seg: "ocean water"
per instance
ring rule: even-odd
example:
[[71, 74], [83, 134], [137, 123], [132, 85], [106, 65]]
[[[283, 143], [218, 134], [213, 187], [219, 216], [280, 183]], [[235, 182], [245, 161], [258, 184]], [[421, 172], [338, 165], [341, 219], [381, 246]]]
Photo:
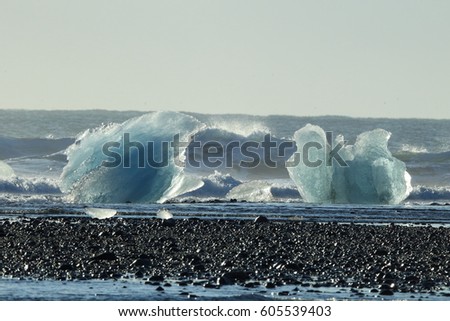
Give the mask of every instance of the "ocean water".
[[[450, 120], [398, 119], [359, 119], [333, 116], [316, 117], [227, 115], [184, 114], [175, 124], [173, 115], [153, 119], [149, 117], [120, 128], [130, 133], [130, 140], [146, 141], [158, 133], [160, 141], [169, 140], [176, 131], [186, 136], [193, 135], [202, 145], [206, 142], [218, 142], [223, 146], [232, 142], [262, 142], [265, 135], [270, 134], [270, 138], [278, 143], [292, 140], [294, 133], [308, 123], [319, 126], [334, 136], [343, 135], [349, 144], [354, 144], [357, 137], [361, 133], [380, 128], [392, 133], [387, 147], [394, 157], [404, 162], [411, 177], [412, 191], [402, 205], [422, 205], [450, 202]], [[0, 173], [0, 202], [69, 202], [68, 194], [78, 194], [73, 182], [83, 180], [79, 190], [89, 187], [93, 190], [102, 187], [90, 185], [86, 176], [107, 176], [106, 172], [96, 173], [91, 169], [99, 163], [85, 164], [93, 152], [102, 155], [102, 145], [119, 133], [112, 124], [119, 124], [144, 114], [140, 112], [117, 112], [97, 110], [83, 111], [43, 111], [1, 110], [0, 115], [0, 160], [14, 171], [14, 177], [6, 177]], [[236, 198], [252, 202], [302, 202], [295, 185], [284, 165], [279, 167], [280, 161], [286, 161], [295, 150], [295, 146], [286, 149], [283, 156], [272, 153], [271, 157], [276, 163], [275, 167], [266, 166], [263, 162], [250, 168], [239, 167], [239, 162], [247, 159], [235, 149], [228, 153], [234, 157], [228, 164], [224, 158], [221, 166], [193, 166], [189, 163], [183, 168], [184, 180], [180, 186], [169, 186], [175, 182], [161, 182], [160, 191], [152, 190], [152, 194], [160, 193], [165, 199], [180, 200], [192, 199], [199, 200]], [[103, 199], [81, 195], [71, 198], [76, 201], [123, 203], [128, 200], [137, 203], [154, 203], [159, 197], [150, 198], [125, 196], [121, 199], [116, 191], [114, 197]], [[154, 180], [147, 169], [123, 178], [128, 190], [146, 185], [148, 180]], [[64, 169], [68, 164], [68, 156], [72, 159], [74, 170], [64, 177]], [[122, 172], [110, 171], [116, 183]], [[178, 174], [179, 171], [166, 172], [165, 176]], [[187, 116], [191, 123], [189, 128], [185, 125]], [[173, 123], [173, 128], [167, 129], [168, 123]], [[260, 154], [262, 150], [248, 149]], [[153, 130], [153, 135], [142, 135]]]
[[[191, 285], [181, 286], [175, 285], [168, 287], [163, 291], [156, 291], [156, 286], [147, 285], [144, 281], [127, 279], [111, 280], [68, 281], [0, 279], [0, 301], [31, 301], [35, 300], [56, 301], [62, 300], [67, 301], [73, 300], [80, 301], [177, 301], [181, 300], [204, 301], [253, 301], [292, 300], [324, 301], [347, 300], [382, 301], [400, 300], [405, 301], [410, 300], [433, 301], [448, 301], [449, 289], [444, 289], [444, 295], [438, 295], [434, 293], [404, 293], [398, 292], [393, 296], [382, 296], [377, 293], [370, 292], [370, 289], [361, 289], [356, 290], [347, 288], [316, 288], [293, 286], [280, 286], [275, 289], [267, 289], [263, 286], [252, 288], [247, 288], [237, 285], [224, 286], [219, 289], [207, 289], [200, 285]], [[199, 279], [198, 283], [203, 282]]]
[[[162, 208], [168, 209], [177, 219], [187, 217], [249, 219], [262, 215], [281, 220], [298, 220], [323, 222], [385, 224], [394, 222], [401, 224], [425, 224], [449, 226], [450, 220], [450, 120], [404, 119], [368, 119], [331, 116], [317, 117], [230, 115], [213, 115], [186, 113], [160, 114], [136, 112], [116, 112], [99, 110], [77, 111], [44, 111], [0, 110], [0, 218], [7, 219], [42, 216], [85, 216], [85, 206], [100, 208], [113, 208], [121, 218], [133, 217], [151, 218]], [[154, 147], [155, 161], [161, 160], [164, 152], [162, 142], [172, 140], [174, 134], [180, 134], [180, 141], [193, 145], [197, 140], [202, 147], [207, 142], [217, 142], [216, 146], [227, 146], [231, 141], [241, 145], [247, 142], [262, 142], [267, 134], [278, 146], [284, 142], [292, 142], [295, 132], [308, 124], [317, 125], [334, 136], [343, 135], [350, 145], [354, 144], [359, 134], [381, 128], [391, 133], [387, 148], [394, 157], [404, 163], [411, 178], [412, 189], [406, 198], [398, 204], [366, 203], [354, 204], [310, 203], [303, 199], [284, 165], [295, 151], [295, 146], [286, 148], [284, 154], [271, 155], [277, 166], [260, 165], [251, 167], [238, 166], [251, 158], [235, 149], [230, 149], [230, 159], [211, 158], [224, 161], [218, 166], [194, 165], [186, 161], [197, 156], [201, 158], [205, 149], [182, 150], [180, 155], [169, 152], [170, 161], [179, 156], [185, 167], [174, 166], [153, 171], [146, 165], [139, 169], [139, 147], [131, 148], [131, 169], [124, 170], [122, 164], [111, 169], [99, 165], [105, 156], [102, 147], [109, 142], [124, 142], [123, 132], [129, 132], [131, 141], [152, 141], [160, 147]], [[48, 281], [45, 287], [57, 289], [51, 292], [42, 291], [44, 285], [31, 280], [1, 279], [0, 299], [130, 299], [127, 287], [140, 287], [131, 281], [81, 283]], [[243, 293], [241, 289], [229, 288], [229, 293], [191, 291], [204, 298], [278, 299], [277, 293]], [[291, 294], [289, 298], [310, 299], [347, 299], [353, 295], [344, 291], [325, 293], [298, 292]], [[135, 291], [134, 299], [179, 299], [178, 293], [170, 293], [149, 295], [143, 286], [143, 292]], [[17, 297], [11, 296], [25, 281], [28, 291]], [[248, 150], [262, 157], [264, 152], [256, 147]], [[118, 296], [106, 296], [114, 289]]]

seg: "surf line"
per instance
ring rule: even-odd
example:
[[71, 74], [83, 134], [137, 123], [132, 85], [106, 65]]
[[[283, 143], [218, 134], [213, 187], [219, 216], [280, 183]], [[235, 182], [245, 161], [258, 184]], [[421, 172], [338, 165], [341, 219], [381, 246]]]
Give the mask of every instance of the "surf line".
[[[223, 167], [234, 168], [236, 163], [242, 168], [255, 168], [263, 164], [268, 168], [295, 167], [301, 162], [305, 165], [313, 168], [322, 166], [325, 161], [325, 166], [331, 166], [335, 163], [342, 167], [349, 166], [339, 153], [347, 141], [343, 141], [333, 144], [333, 132], [326, 132], [327, 141], [324, 145], [316, 141], [306, 142], [300, 150], [295, 141], [287, 140], [281, 141], [273, 140], [271, 134], [266, 134], [261, 142], [252, 140], [240, 141], [234, 140], [224, 143], [213, 140], [202, 142], [197, 140], [193, 134], [189, 142], [180, 141], [180, 134], [176, 134], [171, 141], [149, 141], [145, 143], [131, 140], [130, 133], [124, 133], [121, 142], [115, 141], [108, 142], [102, 145], [102, 153], [107, 159], [103, 160], [102, 166], [110, 168], [120, 167], [127, 168], [144, 168], [148, 167], [161, 168], [169, 166], [169, 161], [173, 159], [174, 164], [179, 167], [202, 168], [200, 167], [215, 168]], [[311, 150], [322, 151], [328, 157], [318, 158], [310, 159]], [[237, 156], [239, 161], [235, 162]]]

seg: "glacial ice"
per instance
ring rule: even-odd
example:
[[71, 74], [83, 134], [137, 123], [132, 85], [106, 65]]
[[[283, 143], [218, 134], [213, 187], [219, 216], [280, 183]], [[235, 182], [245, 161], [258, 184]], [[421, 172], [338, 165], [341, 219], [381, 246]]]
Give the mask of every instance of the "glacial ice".
[[[78, 137], [77, 141], [66, 150], [68, 162], [61, 175], [61, 190], [70, 195], [69, 199], [76, 202], [97, 203], [152, 202], [161, 202], [197, 188], [203, 184], [201, 180], [191, 176], [185, 175], [183, 167], [176, 163], [174, 151], [169, 145], [168, 152], [168, 165], [160, 167], [150, 166], [147, 159], [142, 167], [140, 163], [140, 152], [138, 148], [123, 148], [125, 139], [123, 134], [129, 134], [130, 141], [143, 143], [145, 151], [144, 155], [153, 155], [153, 160], [159, 162], [164, 152], [162, 142], [172, 142], [176, 134], [180, 134], [180, 142], [188, 141], [190, 136], [204, 126], [193, 117], [174, 112], [156, 112], [131, 119], [121, 124], [112, 124], [92, 130], [88, 130]], [[103, 161], [113, 161], [102, 152], [103, 144], [112, 142], [119, 143], [120, 147], [110, 149], [121, 156], [121, 163], [113, 167], [103, 166]], [[148, 142], [153, 142], [153, 152], [148, 154]], [[125, 166], [124, 160], [130, 159], [129, 165]]]
[[[288, 167], [288, 171], [291, 178], [295, 183], [303, 199], [308, 202], [319, 203], [345, 203], [368, 204], [397, 204], [406, 199], [412, 190], [410, 177], [403, 162], [393, 157], [388, 148], [388, 142], [391, 134], [383, 129], [378, 129], [362, 133], [358, 136], [354, 145], [347, 145], [339, 151], [339, 155], [345, 160], [347, 166], [342, 166], [332, 159], [330, 152], [332, 147], [336, 144], [343, 141], [343, 136], [338, 136], [333, 146], [327, 140], [326, 135], [322, 128], [308, 124], [294, 134], [294, 139], [297, 145], [297, 153], [305, 152], [303, 147], [313, 142], [314, 146], [320, 146], [324, 148], [309, 148], [307, 157], [302, 154], [299, 163], [292, 167]], [[318, 166], [307, 165], [308, 160], [314, 163], [318, 160], [322, 162]]]
[[93, 218], [100, 219], [105, 219], [110, 218], [116, 215], [117, 213], [117, 211], [113, 209], [99, 208], [86, 208], [85, 211], [85, 213]]
[[156, 217], [160, 219], [166, 220], [168, 219], [172, 219], [173, 217], [173, 215], [169, 210], [165, 209], [161, 209], [156, 213]]
[[[202, 143], [211, 139], [223, 143], [231, 140], [241, 142], [251, 139], [255, 140], [262, 135], [253, 133], [247, 137], [236, 135], [221, 129], [211, 128], [191, 116], [174, 112], [157, 112], [131, 119], [121, 124], [111, 124], [84, 132], [66, 151], [68, 162], [61, 175], [60, 189], [73, 201], [88, 203], [163, 202], [180, 196], [203, 197], [213, 194], [217, 197], [244, 199], [251, 201], [267, 201], [278, 199], [277, 191], [272, 184], [255, 178], [268, 175], [270, 169], [264, 167], [254, 169], [256, 175], [250, 175], [251, 170], [237, 166], [235, 162], [243, 159], [240, 154], [235, 155], [231, 169], [226, 167], [217, 168], [180, 166], [176, 161], [173, 149], [168, 147], [168, 165], [161, 167], [149, 166], [148, 161], [141, 163], [141, 150], [135, 146], [129, 149], [114, 147], [109, 150], [120, 156], [122, 162], [114, 167], [103, 166], [105, 161], [110, 161], [115, 156], [105, 155], [102, 147], [107, 143], [114, 143], [123, 147], [127, 133], [130, 141], [142, 143], [146, 158], [151, 157], [156, 162], [160, 161], [164, 152], [162, 142], [172, 142], [175, 135], [180, 134], [179, 142], [187, 142], [194, 136]], [[353, 203], [396, 204], [402, 202], [411, 192], [410, 177], [403, 162], [393, 157], [387, 147], [390, 133], [382, 129], [378, 129], [360, 134], [354, 145], [346, 145], [338, 152], [348, 166], [340, 166], [333, 157], [332, 146], [344, 143], [344, 136], [338, 136], [333, 143], [327, 141], [327, 136], [322, 128], [309, 124], [295, 132], [294, 137], [300, 157], [298, 164], [287, 169], [301, 196], [306, 202], [325, 203]], [[186, 159], [186, 150], [181, 149], [178, 161]], [[153, 142], [153, 150], [149, 152], [148, 142]], [[280, 172], [286, 171], [285, 166], [274, 169]], [[0, 165], [0, 171], [6, 172], [8, 167]], [[125, 159], [130, 159], [129, 166], [125, 166]], [[254, 149], [261, 158], [262, 151]], [[287, 190], [283, 186], [280, 191], [284, 194]], [[291, 163], [296, 161], [295, 155], [290, 159]]]

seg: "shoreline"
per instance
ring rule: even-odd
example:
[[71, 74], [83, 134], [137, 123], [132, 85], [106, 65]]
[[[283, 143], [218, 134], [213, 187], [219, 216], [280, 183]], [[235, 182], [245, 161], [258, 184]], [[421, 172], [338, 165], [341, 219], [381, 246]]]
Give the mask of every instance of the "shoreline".
[[187, 219], [165, 220], [155, 219], [115, 218], [103, 220], [72, 218], [38, 218], [12, 221], [0, 219], [0, 239], [2, 254], [0, 265], [1, 277], [10, 277], [58, 280], [115, 279], [131, 277], [144, 280], [150, 284], [158, 286], [170, 281], [180, 284], [191, 284], [197, 280], [203, 280], [201, 286], [215, 288], [235, 284], [247, 287], [262, 287], [273, 289], [283, 285], [364, 289], [384, 295], [421, 292], [430, 293], [445, 291], [450, 284], [450, 230], [442, 227], [299, 222], [220, 220]]

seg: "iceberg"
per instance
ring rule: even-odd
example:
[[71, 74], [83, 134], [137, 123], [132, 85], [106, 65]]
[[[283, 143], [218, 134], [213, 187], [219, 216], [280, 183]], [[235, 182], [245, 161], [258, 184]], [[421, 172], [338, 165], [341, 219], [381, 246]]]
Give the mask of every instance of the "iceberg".
[[[184, 114], [173, 112], [157, 112], [130, 119], [121, 124], [112, 124], [84, 132], [66, 151], [68, 162], [61, 175], [61, 190], [69, 195], [69, 200], [76, 202], [95, 203], [152, 202], [161, 202], [200, 187], [203, 183], [200, 179], [185, 174], [182, 164], [183, 150], [179, 156], [175, 154], [174, 149], [169, 146], [175, 135], [179, 135], [179, 142], [188, 141], [190, 136], [202, 128], [203, 124], [193, 117]], [[162, 166], [155, 166], [143, 157], [152, 157], [154, 162], [162, 162], [166, 156], [166, 163]], [[121, 162], [113, 163], [112, 155]], [[106, 150], [105, 155], [105, 146], [114, 146]], [[127, 144], [132, 147], [125, 148]]]
[[[342, 148], [338, 152], [345, 164], [340, 164], [333, 158], [331, 142], [327, 141], [326, 133], [320, 127], [308, 124], [295, 133], [294, 137], [297, 147], [297, 153], [307, 152], [296, 165], [288, 168], [289, 175], [296, 185], [302, 198], [307, 202], [320, 203], [345, 203], [368, 204], [397, 204], [406, 199], [412, 190], [411, 183], [411, 177], [407, 171], [404, 163], [394, 157], [388, 149], [388, 143], [391, 133], [382, 129], [377, 129], [363, 133], [358, 136], [354, 145], [343, 145], [344, 139], [341, 135], [336, 138], [334, 145], [341, 144]], [[305, 146], [312, 146], [315, 148], [305, 148]]]
[[[320, 127], [309, 124], [294, 133], [294, 138], [299, 152], [306, 152], [298, 148], [306, 149], [309, 145], [315, 148], [309, 148], [307, 157], [302, 154], [303, 160], [299, 160], [298, 164], [294, 167], [287, 167], [290, 176], [297, 186], [300, 194], [304, 200], [309, 202], [320, 203], [330, 199], [332, 194], [332, 186], [331, 184], [333, 172], [331, 167], [326, 166], [326, 154], [323, 150], [327, 144], [326, 134]], [[321, 166], [312, 165], [320, 161]], [[320, 150], [317, 146], [321, 146]], [[292, 157], [291, 161], [294, 161]]]

